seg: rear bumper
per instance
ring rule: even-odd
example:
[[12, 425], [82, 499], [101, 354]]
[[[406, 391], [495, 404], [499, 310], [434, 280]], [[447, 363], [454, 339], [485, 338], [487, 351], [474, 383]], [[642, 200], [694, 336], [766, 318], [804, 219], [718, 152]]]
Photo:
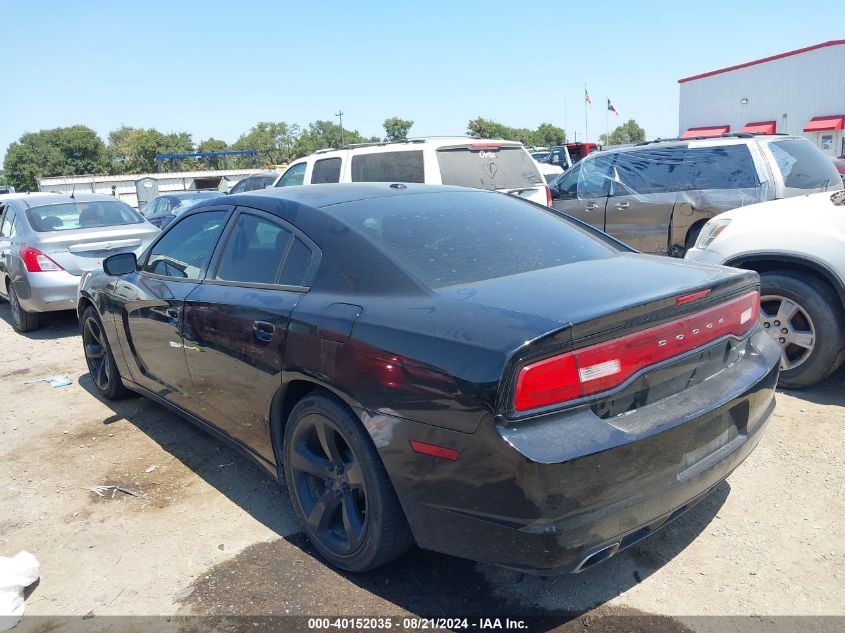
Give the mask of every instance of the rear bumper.
[[27, 273], [14, 281], [16, 293], [22, 307], [29, 312], [44, 312], [75, 309], [77, 302], [77, 293], [80, 277], [64, 271], [55, 271], [53, 272], [45, 272]]
[[697, 503], [730, 474], [753, 450], [774, 407], [774, 390], [778, 375], [779, 350], [765, 333], [754, 332], [740, 361], [703, 383], [631, 413], [600, 420], [588, 407], [542, 418], [518, 428], [485, 424], [472, 436], [438, 430], [420, 438], [421, 428], [411, 429], [418, 439], [459, 449], [459, 459], [453, 463], [415, 454], [398, 469], [393, 467], [391, 450], [382, 453], [420, 547], [534, 573], [549, 574], [579, 571], [638, 541]]

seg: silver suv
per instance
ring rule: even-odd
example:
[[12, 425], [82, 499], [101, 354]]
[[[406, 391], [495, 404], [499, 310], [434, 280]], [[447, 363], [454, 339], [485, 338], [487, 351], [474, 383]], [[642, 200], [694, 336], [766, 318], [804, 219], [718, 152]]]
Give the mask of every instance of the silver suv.
[[127, 204], [109, 196], [97, 194], [75, 194], [38, 193], [0, 195], [0, 297], [10, 301], [13, 326], [19, 333], [37, 329], [41, 312], [75, 309], [79, 279], [84, 272], [99, 269], [103, 258], [109, 255], [130, 251], [139, 254], [160, 231]]
[[842, 181], [830, 160], [806, 138], [783, 135], [733, 134], [714, 139], [695, 139], [647, 142], [635, 146], [590, 154], [551, 184], [552, 203], [555, 208], [601, 229], [642, 252], [682, 257], [694, 244], [701, 229], [710, 218], [724, 211], [759, 202], [843, 188]]

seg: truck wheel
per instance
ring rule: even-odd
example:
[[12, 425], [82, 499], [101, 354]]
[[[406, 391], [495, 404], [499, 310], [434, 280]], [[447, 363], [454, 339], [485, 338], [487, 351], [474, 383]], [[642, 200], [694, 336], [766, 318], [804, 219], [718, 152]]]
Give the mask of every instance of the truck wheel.
[[781, 348], [781, 357], [779, 386], [789, 389], [800, 389], [815, 384], [833, 373], [842, 363], [845, 344], [842, 322], [842, 309], [838, 298], [832, 288], [811, 275], [795, 271], [773, 271], [761, 273], [761, 300], [760, 321], [762, 326]]

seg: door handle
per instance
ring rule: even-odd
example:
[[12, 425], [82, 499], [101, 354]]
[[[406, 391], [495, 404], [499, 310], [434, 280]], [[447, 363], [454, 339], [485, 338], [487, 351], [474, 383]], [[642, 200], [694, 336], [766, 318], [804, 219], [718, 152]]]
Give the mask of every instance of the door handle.
[[597, 203], [593, 202], [587, 202], [585, 205], [585, 209], [588, 211], [593, 211], [597, 209], [598, 207]]
[[619, 202], [615, 204], [616, 208], [622, 210], [626, 209], [631, 205], [627, 202]]
[[269, 342], [273, 337], [275, 330], [275, 326], [271, 323], [264, 321], [253, 321], [253, 334], [258, 341], [265, 342]]

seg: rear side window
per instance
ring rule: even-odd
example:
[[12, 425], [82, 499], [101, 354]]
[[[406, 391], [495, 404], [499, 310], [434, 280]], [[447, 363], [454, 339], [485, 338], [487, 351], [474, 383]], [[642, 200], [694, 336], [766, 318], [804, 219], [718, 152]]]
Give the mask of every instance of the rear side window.
[[226, 215], [223, 211], [202, 212], [185, 218], [177, 223], [154, 245], [142, 268], [144, 272], [181, 279], [198, 279], [203, 267], [207, 261], [222, 231]]
[[316, 161], [312, 171], [311, 184], [338, 183], [340, 179], [341, 159], [336, 157], [334, 158], [329, 158]]
[[744, 144], [698, 147], [691, 142], [684, 157], [685, 169], [684, 182], [681, 183], [683, 189], [692, 190], [721, 189], [756, 188], [760, 185], [755, 164], [748, 147]]
[[299, 238], [294, 238], [284, 262], [280, 278], [280, 284], [298, 286], [306, 285], [306, 275], [310, 267], [312, 256], [312, 251]]
[[345, 204], [337, 217], [392, 256], [430, 287], [435, 288], [469, 283], [611, 256], [618, 250], [583, 227], [577, 226], [558, 214], [517, 198], [476, 192], [406, 196], [400, 206], [391, 198], [380, 198]]
[[357, 155], [351, 158], [351, 181], [356, 182], [396, 182], [425, 183], [423, 157], [423, 151], [398, 151]]
[[794, 139], [769, 143], [769, 147], [782, 174], [785, 186], [789, 188], [806, 189], [822, 188], [835, 185], [839, 181], [840, 177], [834, 163], [809, 141]]
[[545, 183], [533, 160], [524, 148], [516, 146], [508, 146], [484, 148], [476, 148], [469, 146], [450, 148], [443, 148], [436, 151], [443, 184], [470, 187], [491, 190], [541, 186]]
[[684, 148], [680, 145], [676, 148], [658, 148], [616, 153], [614, 195], [619, 196], [668, 192], [676, 192], [683, 187], [684, 163]]

